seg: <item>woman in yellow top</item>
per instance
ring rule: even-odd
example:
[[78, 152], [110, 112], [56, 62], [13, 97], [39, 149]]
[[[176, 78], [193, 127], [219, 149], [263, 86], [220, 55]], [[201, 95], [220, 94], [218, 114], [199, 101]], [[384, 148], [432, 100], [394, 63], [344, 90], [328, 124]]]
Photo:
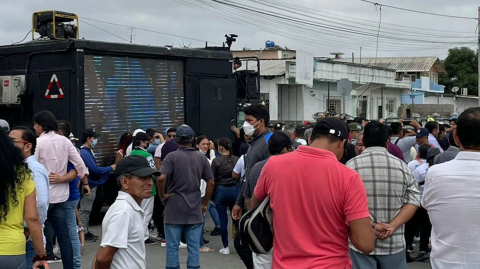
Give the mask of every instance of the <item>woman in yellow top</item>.
[[[37, 268], [42, 265], [46, 264], [47, 256], [44, 248], [42, 232], [38, 214], [36, 207], [36, 199], [35, 184], [33, 180], [31, 171], [29, 170], [19, 149], [15, 147], [12, 140], [7, 135], [3, 129], [0, 129], [0, 233], [0, 269], [10, 269], [25, 268], [26, 238], [29, 237], [33, 240], [36, 255], [33, 268]], [[28, 224], [30, 234], [26, 235], [24, 232], [24, 220]]]

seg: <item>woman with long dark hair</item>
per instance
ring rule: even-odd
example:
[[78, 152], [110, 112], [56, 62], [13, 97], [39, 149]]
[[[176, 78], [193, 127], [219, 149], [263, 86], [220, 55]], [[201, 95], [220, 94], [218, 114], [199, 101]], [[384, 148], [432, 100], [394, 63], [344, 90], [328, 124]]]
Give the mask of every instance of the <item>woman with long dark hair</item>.
[[128, 133], [124, 133], [121, 137], [118, 144], [116, 153], [115, 154], [115, 165], [117, 165], [119, 161], [123, 159], [126, 155], [127, 149], [132, 142], [133, 140], [132, 134]]
[[[215, 183], [215, 188], [214, 195], [212, 199], [216, 206], [220, 221], [220, 231], [223, 247], [219, 252], [226, 255], [231, 254], [228, 245], [228, 218], [227, 207], [231, 211], [235, 205], [237, 198], [237, 179], [232, 177], [232, 173], [239, 158], [232, 155], [232, 144], [229, 138], [220, 138], [218, 141], [218, 150], [221, 154], [221, 156], [214, 159], [212, 163], [212, 167]], [[238, 221], [233, 221], [236, 228], [238, 225]]]
[[199, 136], [195, 139], [195, 148], [197, 149], [204, 154], [208, 160], [211, 165], [214, 158], [215, 160], [216, 155], [215, 154], [215, 148], [213, 142], [210, 141], [206, 136], [203, 135]]
[[[36, 205], [36, 199], [35, 184], [32, 178], [32, 173], [28, 168], [20, 151], [14, 144], [11, 138], [7, 136], [4, 130], [0, 128], [0, 171], [2, 172], [0, 178], [0, 269], [13, 268], [25, 268], [26, 260], [26, 236], [33, 240], [34, 247], [36, 255], [35, 259], [34, 268], [39, 266], [45, 264], [48, 259], [43, 243], [43, 239], [42, 230]], [[29, 235], [24, 235], [24, 220], [27, 224], [29, 229]]]

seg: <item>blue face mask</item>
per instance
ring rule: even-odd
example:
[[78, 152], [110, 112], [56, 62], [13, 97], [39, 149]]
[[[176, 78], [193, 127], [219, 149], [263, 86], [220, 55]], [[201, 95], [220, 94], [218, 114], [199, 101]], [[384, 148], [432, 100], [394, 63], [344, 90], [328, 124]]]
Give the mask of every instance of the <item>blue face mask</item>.
[[92, 147], [95, 147], [97, 145], [98, 141], [98, 139], [94, 139], [92, 143]]
[[155, 144], [158, 145], [161, 143], [160, 139], [155, 139]]

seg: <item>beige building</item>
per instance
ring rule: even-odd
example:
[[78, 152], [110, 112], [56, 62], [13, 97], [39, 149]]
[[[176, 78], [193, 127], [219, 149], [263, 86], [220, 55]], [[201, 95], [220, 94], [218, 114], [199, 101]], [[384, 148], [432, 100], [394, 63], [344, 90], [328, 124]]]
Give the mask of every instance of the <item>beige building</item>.
[[292, 50], [272, 49], [264, 49], [260, 50], [246, 50], [230, 51], [232, 52], [234, 57], [244, 58], [247, 57], [256, 57], [260, 59], [294, 59], [296, 56], [296, 51]]

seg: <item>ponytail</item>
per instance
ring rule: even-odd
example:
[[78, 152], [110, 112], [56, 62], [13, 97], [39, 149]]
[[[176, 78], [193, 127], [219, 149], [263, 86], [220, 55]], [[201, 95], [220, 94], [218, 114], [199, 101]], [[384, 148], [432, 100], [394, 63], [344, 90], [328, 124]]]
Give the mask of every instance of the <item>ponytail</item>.
[[217, 140], [218, 146], [222, 146], [225, 150], [229, 151], [229, 162], [232, 162], [232, 144], [230, 139], [228, 138], [221, 138]]

